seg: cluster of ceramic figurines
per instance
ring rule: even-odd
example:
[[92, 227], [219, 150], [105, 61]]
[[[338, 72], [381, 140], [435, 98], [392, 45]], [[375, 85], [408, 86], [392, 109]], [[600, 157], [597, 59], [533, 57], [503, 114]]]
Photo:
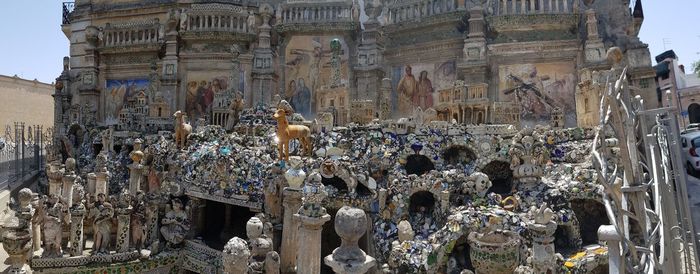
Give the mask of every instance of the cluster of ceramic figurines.
[[[89, 174], [87, 180], [82, 179], [76, 172], [75, 162], [74, 158], [68, 158], [62, 168], [56, 163], [48, 164], [49, 189], [46, 195], [36, 196], [32, 203], [34, 211], [32, 218], [35, 250], [44, 249], [36, 254], [43, 258], [60, 258], [67, 254], [74, 256], [84, 256], [83, 250], [91, 243], [89, 255], [108, 255], [113, 251], [120, 253], [138, 251], [144, 256], [159, 251], [160, 236], [165, 240], [166, 248], [178, 246], [182, 244], [190, 228], [188, 217], [185, 207], [185, 197], [172, 197], [167, 193], [156, 191], [145, 192], [139, 189], [140, 180], [128, 188], [124, 188], [118, 195], [109, 195], [107, 186], [109, 174], [104, 170]], [[165, 215], [159, 219], [159, 213], [164, 211]], [[105, 146], [101, 156], [108, 150]], [[68, 234], [69, 244], [64, 240]]]

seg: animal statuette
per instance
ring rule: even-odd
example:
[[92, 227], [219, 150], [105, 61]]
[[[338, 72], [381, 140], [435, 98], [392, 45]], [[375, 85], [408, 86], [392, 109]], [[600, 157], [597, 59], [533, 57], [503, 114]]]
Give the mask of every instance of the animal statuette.
[[178, 110], [178, 111], [174, 113], [174, 117], [176, 117], [175, 140], [177, 148], [184, 148], [187, 140], [187, 138], [192, 131], [192, 127], [189, 123], [185, 121], [186, 113], [182, 112]]
[[284, 109], [277, 109], [273, 117], [277, 120], [277, 132], [279, 157], [287, 161], [289, 160], [289, 141], [293, 139], [299, 140], [304, 149], [305, 153], [311, 155], [311, 131], [307, 126], [299, 125], [289, 125], [286, 116], [287, 114]]

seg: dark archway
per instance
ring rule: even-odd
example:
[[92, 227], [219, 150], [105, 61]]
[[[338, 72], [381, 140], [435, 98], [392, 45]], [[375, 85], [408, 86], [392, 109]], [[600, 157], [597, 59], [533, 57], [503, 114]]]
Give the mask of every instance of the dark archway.
[[[228, 240], [233, 237], [238, 237], [243, 239], [247, 239], [246, 228], [246, 224], [250, 218], [254, 217], [255, 213], [248, 208], [207, 200], [206, 203], [204, 218], [206, 225], [202, 228], [201, 235], [194, 235], [197, 237], [201, 237], [208, 246], [217, 250], [223, 250], [223, 247]], [[227, 226], [226, 221], [227, 217], [230, 223]], [[229, 211], [226, 207], [230, 207]], [[227, 212], [230, 216], [226, 216]]]
[[491, 162], [482, 168], [480, 171], [486, 174], [492, 183], [492, 187], [487, 191], [503, 195], [507, 195], [511, 194], [512, 190], [513, 182], [513, 173], [508, 162], [495, 160]]
[[[328, 210], [328, 214], [333, 217], [328, 222], [324, 223], [322, 230], [321, 242], [321, 274], [334, 274], [333, 270], [323, 262], [324, 257], [332, 254], [333, 250], [341, 245], [342, 240], [335, 231], [334, 225], [335, 221], [335, 216], [338, 210]], [[299, 254], [298, 256], [303, 256], [303, 254]]]
[[688, 114], [690, 123], [700, 123], [700, 104], [694, 103], [693, 103], [689, 105], [688, 110]]
[[610, 225], [609, 220], [606, 214], [604, 205], [597, 201], [590, 199], [573, 199], [570, 203], [573, 210], [578, 220], [582, 220], [579, 223], [582, 242], [584, 246], [598, 243], [598, 236], [597, 232], [599, 227], [602, 225]]
[[433, 162], [427, 157], [423, 155], [417, 154], [412, 154], [407, 157], [405, 167], [406, 171], [408, 175], [415, 174], [419, 176], [424, 174], [430, 171], [435, 169]]
[[573, 238], [574, 232], [572, 231], [574, 227], [563, 225], [559, 225], [556, 230], [554, 236], [555, 238], [554, 243], [556, 252], [560, 253], [566, 257], [567, 255], [572, 254], [577, 251], [578, 251], [575, 243]]
[[431, 192], [425, 191], [418, 191], [410, 196], [409, 201], [409, 214], [413, 213], [424, 212], [428, 214], [432, 212], [435, 207], [436, 201], [435, 196]]
[[443, 150], [442, 156], [446, 164], [451, 165], [456, 165], [458, 164], [467, 165], [471, 163], [476, 159], [476, 155], [471, 149], [466, 146], [460, 145], [453, 145]]

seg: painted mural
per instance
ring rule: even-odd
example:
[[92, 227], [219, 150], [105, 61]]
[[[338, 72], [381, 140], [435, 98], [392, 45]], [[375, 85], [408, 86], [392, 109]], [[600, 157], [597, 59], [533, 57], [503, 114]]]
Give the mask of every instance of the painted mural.
[[[340, 87], [348, 85], [348, 67], [349, 51], [346, 43], [340, 38], [325, 36], [294, 36], [286, 47], [285, 58], [285, 98], [297, 112], [308, 118], [312, 117], [318, 109], [320, 100], [321, 90]], [[340, 43], [340, 50], [334, 51], [331, 46], [333, 39], [338, 39]], [[339, 83], [334, 80], [334, 76], [339, 76]]]
[[549, 124], [551, 111], [560, 107], [565, 115], [565, 127], [576, 127], [575, 90], [577, 80], [575, 75], [576, 70], [572, 63], [561, 62], [560, 63], [505, 65], [499, 67], [499, 98], [503, 101], [514, 101], [519, 103], [521, 108], [521, 126], [533, 126], [537, 124]]
[[107, 92], [105, 96], [105, 120], [109, 123], [118, 121], [120, 111], [126, 106], [129, 99], [134, 98], [136, 94], [142, 91], [147, 94], [151, 82], [147, 79], [126, 79], [124, 80], [106, 80], [106, 87], [105, 89]]
[[424, 110], [433, 107], [437, 101], [438, 95], [437, 91], [453, 86], [456, 79], [456, 74], [455, 61], [449, 61], [445, 62], [432, 64], [414, 64], [397, 67], [392, 68], [392, 76], [394, 89], [392, 93], [392, 108], [396, 117], [405, 117], [410, 116], [415, 108], [420, 107]]
[[190, 121], [194, 121], [202, 117], [210, 115], [215, 95], [225, 91], [229, 88], [229, 77], [223, 73], [204, 73], [192, 72], [187, 75], [186, 112]]

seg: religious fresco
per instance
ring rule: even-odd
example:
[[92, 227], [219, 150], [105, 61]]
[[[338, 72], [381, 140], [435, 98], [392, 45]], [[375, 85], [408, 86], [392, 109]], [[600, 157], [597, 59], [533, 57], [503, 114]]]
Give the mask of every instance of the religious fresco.
[[[285, 72], [285, 91], [284, 98], [290, 103], [297, 113], [301, 114], [305, 117], [310, 117], [315, 111], [320, 100], [320, 90], [345, 86], [348, 86], [348, 67], [349, 51], [347, 45], [342, 38], [327, 36], [294, 36], [286, 47], [284, 68]], [[340, 43], [340, 50], [336, 52], [336, 59], [331, 44], [334, 39], [338, 39]], [[340, 83], [334, 83], [333, 76], [339, 76]], [[339, 66], [338, 70], [334, 70], [334, 65]]]
[[229, 88], [229, 77], [224, 73], [211, 73], [207, 72], [203, 73], [194, 72], [188, 74], [187, 79], [186, 108], [186, 112], [191, 122], [199, 118], [211, 114], [211, 108], [213, 104], [215, 95], [225, 91]]
[[531, 127], [538, 124], [549, 124], [551, 111], [555, 108], [561, 108], [564, 114], [565, 126], [570, 127], [576, 126], [575, 87], [577, 82], [575, 66], [571, 63], [561, 62], [557, 63], [505, 65], [499, 67], [499, 92], [498, 96], [501, 101], [514, 101], [519, 102], [521, 109], [521, 127]]
[[134, 97], [137, 94], [142, 91], [147, 94], [148, 89], [150, 85], [150, 81], [147, 79], [143, 79], [135, 78], [137, 79], [111, 80], [106, 80], [106, 84], [105, 89], [107, 92], [105, 96], [105, 121], [117, 121], [119, 117], [119, 113], [126, 105], [129, 99]]
[[393, 90], [392, 95], [392, 112], [400, 117], [410, 116], [415, 108], [420, 107], [424, 110], [431, 108], [437, 103], [439, 90], [452, 87], [456, 78], [455, 60], [431, 64], [414, 64], [392, 67]]

